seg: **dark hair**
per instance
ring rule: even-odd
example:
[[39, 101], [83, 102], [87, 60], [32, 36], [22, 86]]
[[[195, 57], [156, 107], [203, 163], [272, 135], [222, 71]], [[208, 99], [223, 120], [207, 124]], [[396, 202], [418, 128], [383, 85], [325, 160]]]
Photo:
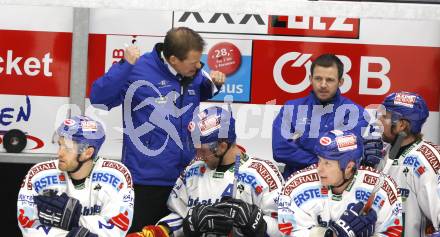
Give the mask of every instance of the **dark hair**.
[[185, 60], [189, 51], [193, 50], [197, 51], [202, 53], [205, 43], [201, 36], [198, 33], [191, 29], [186, 27], [180, 27], [176, 28], [173, 28], [168, 31], [165, 37], [163, 51], [165, 58], [168, 59], [173, 55], [180, 60]]
[[311, 73], [313, 76], [314, 69], [316, 65], [323, 67], [330, 67], [334, 65], [336, 65], [338, 70], [338, 79], [341, 79], [343, 74], [344, 68], [343, 64], [339, 58], [336, 55], [327, 53], [328, 54], [323, 54], [321, 55], [312, 62], [311, 69]]

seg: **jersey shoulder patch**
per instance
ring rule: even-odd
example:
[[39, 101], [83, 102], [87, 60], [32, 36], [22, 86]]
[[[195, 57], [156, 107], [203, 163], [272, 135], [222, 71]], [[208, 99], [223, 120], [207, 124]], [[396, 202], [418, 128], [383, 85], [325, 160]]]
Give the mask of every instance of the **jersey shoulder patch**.
[[99, 169], [98, 173], [101, 172], [105, 173], [106, 170], [111, 170], [113, 174], [114, 174], [124, 179], [126, 184], [128, 188], [133, 188], [133, 184], [131, 175], [130, 171], [126, 168], [126, 166], [121, 163], [117, 161], [109, 160], [105, 160], [105, 159], [101, 162], [97, 164], [103, 169]]
[[310, 183], [310, 184], [315, 183], [320, 184], [320, 179], [316, 169], [311, 169], [311, 170], [295, 173], [297, 174], [292, 174], [286, 182], [286, 185], [285, 185], [282, 193], [285, 195], [290, 196], [293, 191], [298, 187], [305, 184]]
[[[431, 144], [433, 143], [422, 142], [422, 144], [416, 148], [416, 151], [420, 153], [423, 160], [422, 162], [425, 163], [430, 166], [437, 175], [440, 173], [440, 154], [438, 150], [439, 146], [435, 145]], [[417, 171], [422, 174], [426, 171], [424, 169], [423, 171], [424, 166], [419, 166]], [[412, 153], [410, 152], [409, 156]]]

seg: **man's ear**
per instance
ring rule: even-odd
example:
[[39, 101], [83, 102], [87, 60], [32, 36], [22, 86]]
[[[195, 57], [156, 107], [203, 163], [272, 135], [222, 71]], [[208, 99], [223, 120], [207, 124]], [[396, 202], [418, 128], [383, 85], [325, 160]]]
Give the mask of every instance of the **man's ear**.
[[354, 170], [356, 166], [356, 163], [353, 161], [349, 161], [346, 167], [345, 172], [346, 177], [351, 177], [350, 175], [354, 174]]
[[171, 55], [168, 60], [168, 62], [172, 65], [178, 64], [177, 63], [179, 59], [175, 56], [173, 55]]
[[228, 146], [229, 145], [225, 142], [223, 141], [219, 143], [218, 146], [218, 150], [222, 152], [223, 153], [227, 150]]
[[90, 147], [86, 148], [83, 152], [85, 159], [86, 160], [90, 159], [92, 156], [94, 152], [94, 148], [93, 147]]
[[410, 131], [410, 129], [411, 125], [409, 121], [402, 119], [401, 119], [397, 121], [395, 128], [397, 133], [403, 131]]
[[344, 78], [342, 77], [341, 77], [338, 82], [338, 87], [341, 87], [342, 86], [344, 82]]

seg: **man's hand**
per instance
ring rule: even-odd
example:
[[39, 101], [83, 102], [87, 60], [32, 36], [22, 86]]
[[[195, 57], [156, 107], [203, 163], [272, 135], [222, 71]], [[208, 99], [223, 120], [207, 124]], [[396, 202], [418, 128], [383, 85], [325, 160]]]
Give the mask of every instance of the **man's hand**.
[[364, 153], [362, 161], [362, 165], [369, 166], [375, 168], [383, 158], [383, 143], [381, 139], [371, 139], [364, 141]]
[[150, 225], [143, 227], [143, 228], [141, 232], [131, 233], [126, 236], [127, 237], [169, 237], [169, 231], [167, 227], [163, 225]]
[[126, 47], [124, 53], [124, 60], [133, 65], [136, 63], [140, 56], [140, 51], [138, 47], [134, 45], [129, 45], [131, 46]]
[[34, 201], [37, 206], [39, 219], [42, 224], [59, 228], [69, 231], [73, 228], [78, 226], [79, 219], [81, 215], [82, 206], [78, 200], [74, 198], [69, 197], [66, 193], [62, 193], [61, 195], [57, 195], [57, 192], [53, 190], [49, 190], [42, 195], [34, 196]]
[[203, 233], [215, 234], [220, 235], [227, 235], [232, 229], [234, 221], [232, 217], [227, 214], [224, 210], [214, 207], [210, 205], [206, 205], [198, 204], [189, 210], [187, 215], [183, 221], [183, 229], [185, 236], [194, 237], [199, 236]]
[[253, 204], [249, 204], [239, 199], [228, 198], [214, 205], [217, 208], [225, 210], [230, 215], [234, 217], [234, 224], [241, 229], [243, 233], [247, 236], [265, 236], [267, 227], [267, 225], [263, 217], [263, 212], [260, 208]]
[[87, 228], [81, 227], [76, 227], [69, 231], [69, 233], [65, 236], [68, 237], [97, 237], [99, 236], [95, 234], [90, 232]]
[[211, 78], [213, 83], [218, 87], [220, 87], [225, 83], [226, 79], [226, 75], [223, 73], [219, 71], [210, 71], [210, 76]]
[[377, 216], [376, 212], [372, 209], [365, 215], [359, 215], [364, 205], [362, 202], [355, 203], [357, 204], [352, 203], [348, 205], [347, 209], [337, 221], [330, 223], [330, 226], [334, 232], [338, 237], [368, 237], [374, 234], [375, 224], [377, 220]]

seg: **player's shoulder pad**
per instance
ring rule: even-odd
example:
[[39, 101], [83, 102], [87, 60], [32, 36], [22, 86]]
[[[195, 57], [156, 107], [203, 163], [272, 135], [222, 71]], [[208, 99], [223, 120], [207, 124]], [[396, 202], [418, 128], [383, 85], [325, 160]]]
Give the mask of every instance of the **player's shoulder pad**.
[[410, 163], [414, 164], [414, 168], [417, 173], [421, 176], [426, 170], [426, 168], [431, 169], [438, 175], [440, 172], [440, 146], [430, 142], [426, 141], [422, 141], [418, 146], [414, 148], [418, 159], [423, 165], [416, 164], [412, 157], [413, 151], [410, 151], [408, 155], [405, 158], [404, 162]]
[[240, 168], [240, 175], [246, 174], [254, 176], [261, 180], [260, 184], [263, 185], [263, 188], [267, 187], [270, 192], [277, 190], [281, 190], [283, 184], [283, 180], [281, 174], [276, 174], [276, 166], [272, 162], [261, 159], [249, 158]]
[[372, 167], [366, 166], [361, 165], [358, 169], [358, 170], [368, 172], [377, 173], [378, 175], [379, 171], [378, 170]]
[[178, 180], [181, 180], [186, 186], [186, 182], [191, 179], [197, 177], [201, 177], [206, 172], [207, 168], [205, 162], [200, 158], [194, 158], [186, 168], [180, 174]]
[[290, 196], [294, 190], [298, 187], [306, 185], [309, 186], [315, 184], [320, 184], [320, 179], [317, 170], [317, 165], [312, 165], [300, 171], [294, 173], [289, 177], [285, 183], [282, 193], [284, 195]]
[[[60, 178], [61, 180], [64, 176], [63, 172], [60, 175], [60, 171], [58, 169], [58, 160], [54, 160], [50, 161], [47, 161], [38, 163], [31, 167], [26, 175], [23, 179], [20, 188], [25, 188], [26, 185], [27, 190], [31, 190], [35, 187], [32, 185], [40, 179], [45, 177], [46, 176], [55, 176]], [[41, 190], [36, 190], [37, 192]]]
[[191, 160], [189, 164], [187, 166], [185, 170], [190, 167], [194, 165], [199, 166], [201, 165], [199, 164], [204, 164], [204, 162], [203, 158], [199, 157], [195, 157], [195, 158]]
[[[371, 184], [377, 182], [377, 181], [381, 175], [378, 170], [375, 169], [371, 167], [365, 166], [360, 166], [360, 167], [358, 171], [358, 177], [360, 177], [363, 181], [363, 183]], [[389, 175], [385, 175], [385, 181], [389, 183], [390, 184], [392, 188], [397, 190], [397, 184], [393, 178]]]
[[394, 179], [390, 176], [388, 175], [382, 176], [375, 170], [371, 168], [365, 168], [367, 169], [362, 169], [358, 170], [357, 177], [360, 181], [359, 181], [361, 185], [370, 185], [368, 186], [372, 188], [371, 189], [379, 183], [381, 177], [384, 177], [383, 183], [380, 189], [384, 191], [383, 192], [388, 198], [389, 203], [392, 205], [398, 200], [399, 193], [397, 184]]
[[[93, 173], [94, 172], [107, 172], [107, 171], [116, 176], [122, 180], [124, 180], [127, 185], [128, 188], [133, 188], [133, 184], [131, 174], [127, 167], [123, 164], [121, 162], [107, 159], [101, 159], [103, 158], [99, 159], [96, 165], [97, 167], [98, 165], [98, 169], [94, 169]], [[93, 181], [93, 176], [92, 179]]]
[[50, 160], [52, 161], [47, 161], [38, 163], [34, 165], [34, 166], [30, 168], [26, 176], [27, 180], [30, 181], [35, 177], [42, 174], [50, 173], [52, 173], [50, 174], [59, 172], [58, 167], [58, 160]]
[[291, 179], [294, 176], [305, 172], [309, 172], [309, 171], [317, 169], [318, 165], [317, 167], [317, 164], [313, 164], [309, 166], [300, 170], [293, 172], [287, 179], [287, 180]]
[[251, 162], [251, 163], [249, 163], [247, 162], [249, 168], [251, 168], [257, 170], [255, 167], [259, 165], [254, 165], [252, 166], [252, 162], [253, 162], [260, 164], [265, 167], [269, 170], [274, 173], [276, 177], [279, 181], [280, 182], [284, 183], [284, 179], [283, 176], [282, 176], [277, 164], [275, 162], [265, 159], [253, 157], [249, 159]]

